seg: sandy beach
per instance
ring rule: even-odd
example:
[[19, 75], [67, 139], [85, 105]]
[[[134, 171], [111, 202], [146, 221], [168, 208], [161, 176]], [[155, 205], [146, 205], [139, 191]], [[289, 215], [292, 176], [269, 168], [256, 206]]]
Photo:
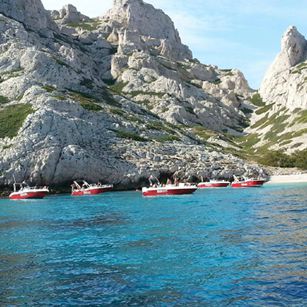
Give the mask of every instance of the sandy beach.
[[268, 181], [267, 184], [284, 183], [307, 183], [307, 173], [303, 174], [299, 174], [285, 175], [278, 175], [270, 176]]

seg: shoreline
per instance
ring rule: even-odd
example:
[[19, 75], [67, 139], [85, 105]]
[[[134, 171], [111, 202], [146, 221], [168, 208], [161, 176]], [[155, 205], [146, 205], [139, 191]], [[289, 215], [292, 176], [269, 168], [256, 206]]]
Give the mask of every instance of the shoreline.
[[[264, 184], [266, 185], [275, 184], [281, 184], [302, 183], [306, 183], [307, 185], [307, 173], [302, 174], [280, 175], [273, 175], [268, 177], [268, 181]], [[48, 194], [53, 196], [60, 195], [66, 195], [64, 194], [70, 195], [70, 192], [71, 193], [69, 189], [60, 189], [52, 188], [50, 194]], [[11, 191], [8, 189], [3, 189], [5, 190], [0, 190], [0, 199], [2, 199], [7, 198]], [[128, 189], [115, 189], [111, 191], [113, 192], [121, 192], [138, 191], [138, 189], [136, 188], [132, 188]]]
[[307, 173], [303, 174], [299, 174], [285, 175], [276, 175], [270, 176], [268, 182], [265, 184], [275, 184], [280, 183], [278, 184], [284, 183], [282, 184], [295, 183], [307, 183]]

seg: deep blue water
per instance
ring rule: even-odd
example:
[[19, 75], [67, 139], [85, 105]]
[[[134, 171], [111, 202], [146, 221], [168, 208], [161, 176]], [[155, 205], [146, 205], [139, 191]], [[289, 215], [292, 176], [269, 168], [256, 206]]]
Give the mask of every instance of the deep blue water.
[[194, 195], [156, 198], [144, 198], [137, 192], [110, 193], [92, 197], [57, 196], [35, 201], [20, 201], [0, 200], [0, 305], [37, 305], [142, 306], [307, 306], [307, 184], [269, 186], [253, 189], [222, 189], [197, 191]]

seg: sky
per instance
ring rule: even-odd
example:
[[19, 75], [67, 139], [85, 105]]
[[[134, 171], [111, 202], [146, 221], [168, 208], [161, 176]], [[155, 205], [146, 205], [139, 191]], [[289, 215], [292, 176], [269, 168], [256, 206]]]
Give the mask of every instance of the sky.
[[[282, 35], [291, 24], [295, 26], [307, 38], [307, 0], [294, 1], [290, 0], [146, 0], [145, 2], [152, 4], [157, 8], [161, 9], [172, 18], [184, 44], [188, 45], [192, 51], [195, 58], [199, 59], [202, 63], [216, 65], [223, 69], [236, 68], [242, 71], [252, 88], [258, 89], [266, 71], [280, 50], [280, 43]], [[42, 0], [46, 9], [59, 9], [64, 5], [69, 3], [74, 5], [82, 13], [90, 17], [102, 16], [112, 6], [113, 0]]]

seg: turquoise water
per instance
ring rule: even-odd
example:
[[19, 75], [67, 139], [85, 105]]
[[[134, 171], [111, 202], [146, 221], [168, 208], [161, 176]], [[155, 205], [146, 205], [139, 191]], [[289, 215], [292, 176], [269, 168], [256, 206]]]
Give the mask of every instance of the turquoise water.
[[269, 186], [253, 189], [222, 189], [197, 191], [194, 195], [156, 198], [144, 198], [137, 192], [110, 193], [92, 197], [57, 196], [35, 201], [20, 201], [0, 200], [0, 306], [15, 305], [71, 306], [75, 305], [92, 306], [307, 306], [307, 184], [288, 186]]

